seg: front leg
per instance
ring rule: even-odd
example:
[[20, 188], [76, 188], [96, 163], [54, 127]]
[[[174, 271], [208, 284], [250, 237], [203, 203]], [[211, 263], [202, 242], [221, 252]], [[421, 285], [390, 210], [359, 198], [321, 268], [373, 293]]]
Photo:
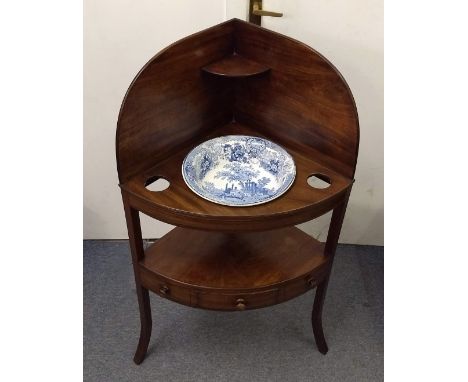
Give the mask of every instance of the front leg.
[[327, 276], [317, 287], [313, 306], [312, 315], [311, 319], [314, 336], [318, 350], [323, 354], [326, 354], [328, 351], [328, 347], [325, 338], [323, 330], [322, 321], [322, 312], [327, 288], [328, 284], [329, 276]]
[[139, 216], [139, 212], [130, 206], [128, 199], [123, 192], [123, 199], [131, 252], [135, 279], [136, 289], [139, 307], [140, 317], [140, 336], [136, 352], [134, 356], [134, 363], [139, 364], [144, 360], [150, 340], [152, 329], [152, 322], [150, 300], [149, 295], [149, 291], [141, 285], [138, 265], [144, 256], [144, 250]]
[[151, 336], [152, 328], [152, 322], [150, 302], [149, 295], [149, 291], [142, 287], [137, 285], [137, 292], [140, 314], [140, 335], [138, 345], [133, 360], [138, 365], [142, 363], [146, 355]]
[[340, 233], [342, 226], [351, 189], [350, 188], [342, 201], [333, 211], [324, 251], [324, 254], [330, 262], [328, 274], [317, 287], [311, 318], [313, 331], [318, 350], [323, 354], [328, 353], [328, 348], [323, 331], [322, 320], [322, 312], [331, 271]]

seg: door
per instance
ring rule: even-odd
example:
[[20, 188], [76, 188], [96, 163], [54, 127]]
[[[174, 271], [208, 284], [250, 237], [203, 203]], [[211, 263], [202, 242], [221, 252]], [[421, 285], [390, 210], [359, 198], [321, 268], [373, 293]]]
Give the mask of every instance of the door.
[[[263, 0], [263, 10], [283, 13], [282, 17], [262, 17], [262, 26], [269, 29], [297, 39], [312, 47], [329, 59], [342, 74], [348, 83], [355, 98], [359, 114], [361, 135], [360, 149], [355, 183], [340, 241], [350, 243], [383, 245], [383, 0]], [[226, 19], [236, 17], [247, 21], [249, 0], [226, 0]], [[323, 218], [301, 226], [306, 232], [324, 240], [329, 219]]]

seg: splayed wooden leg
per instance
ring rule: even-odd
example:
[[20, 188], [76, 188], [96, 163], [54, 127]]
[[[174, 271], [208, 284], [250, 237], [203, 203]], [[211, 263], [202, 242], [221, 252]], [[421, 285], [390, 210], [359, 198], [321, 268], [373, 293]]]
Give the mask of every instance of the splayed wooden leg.
[[152, 324], [151, 309], [150, 304], [149, 293], [147, 289], [137, 286], [137, 291], [140, 313], [140, 321], [141, 325], [140, 330], [140, 336], [136, 352], [133, 359], [136, 364], [140, 364], [145, 358], [151, 336], [152, 328]]
[[312, 320], [312, 325], [314, 336], [318, 350], [323, 354], [326, 354], [328, 351], [328, 347], [325, 338], [323, 330], [322, 321], [322, 313], [326, 292], [328, 281], [328, 276], [322, 283], [318, 285], [314, 301], [311, 320]]
[[139, 212], [131, 207], [127, 198], [122, 193], [125, 212], [128, 233], [134, 271], [135, 281], [140, 314], [140, 336], [136, 352], [133, 359], [136, 364], [140, 364], [144, 360], [148, 347], [152, 330], [152, 322], [149, 292], [146, 288], [142, 287], [138, 270], [138, 264], [144, 257], [144, 250], [139, 216]]
[[332, 216], [325, 246], [324, 255], [328, 258], [330, 263], [328, 274], [318, 286], [316, 292], [311, 318], [313, 331], [318, 350], [323, 354], [327, 354], [328, 348], [323, 331], [322, 320], [322, 312], [329, 280], [335, 254], [342, 226], [351, 189], [350, 188], [340, 204], [333, 210]]

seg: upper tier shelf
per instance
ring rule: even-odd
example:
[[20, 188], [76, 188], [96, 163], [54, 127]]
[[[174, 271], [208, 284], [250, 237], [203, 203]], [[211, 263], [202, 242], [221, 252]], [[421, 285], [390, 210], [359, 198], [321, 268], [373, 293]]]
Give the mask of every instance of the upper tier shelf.
[[233, 54], [220, 60], [210, 64], [202, 68], [203, 71], [209, 73], [220, 76], [227, 77], [248, 77], [257, 75], [263, 73], [268, 72], [270, 68], [249, 59], [243, 57], [237, 54]]
[[[181, 169], [183, 160], [190, 150], [201, 142], [218, 136], [235, 134], [257, 136], [268, 138], [251, 128], [238, 123], [232, 123], [216, 129], [208, 135], [200, 137], [152, 168], [134, 177], [119, 186], [129, 195], [131, 205], [149, 216], [171, 224], [184, 227], [208, 230], [232, 232], [239, 231], [265, 230], [284, 227], [301, 223], [317, 217], [334, 208], [343, 198], [353, 181], [322, 165], [320, 158], [291, 147], [284, 142], [278, 141], [292, 156], [296, 165], [296, 177], [292, 186], [284, 195], [267, 203], [248, 207], [232, 207], [216, 204], [200, 197], [190, 190], [184, 182]], [[145, 189], [148, 179], [165, 178], [171, 185], [160, 193]], [[323, 189], [313, 188], [306, 181], [314, 173], [330, 180], [330, 187]]]

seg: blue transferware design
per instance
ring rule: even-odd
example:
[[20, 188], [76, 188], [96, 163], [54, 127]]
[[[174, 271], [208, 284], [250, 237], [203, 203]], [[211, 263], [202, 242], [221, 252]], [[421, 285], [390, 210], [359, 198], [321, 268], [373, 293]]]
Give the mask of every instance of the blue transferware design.
[[231, 135], [215, 138], [207, 141], [194, 148], [186, 157], [182, 165], [182, 172], [184, 180], [190, 189], [201, 197], [216, 203], [231, 206], [249, 206], [264, 203], [279, 197], [289, 189], [295, 179], [296, 171], [293, 159], [283, 148], [268, 140], [258, 137], [239, 135]]

